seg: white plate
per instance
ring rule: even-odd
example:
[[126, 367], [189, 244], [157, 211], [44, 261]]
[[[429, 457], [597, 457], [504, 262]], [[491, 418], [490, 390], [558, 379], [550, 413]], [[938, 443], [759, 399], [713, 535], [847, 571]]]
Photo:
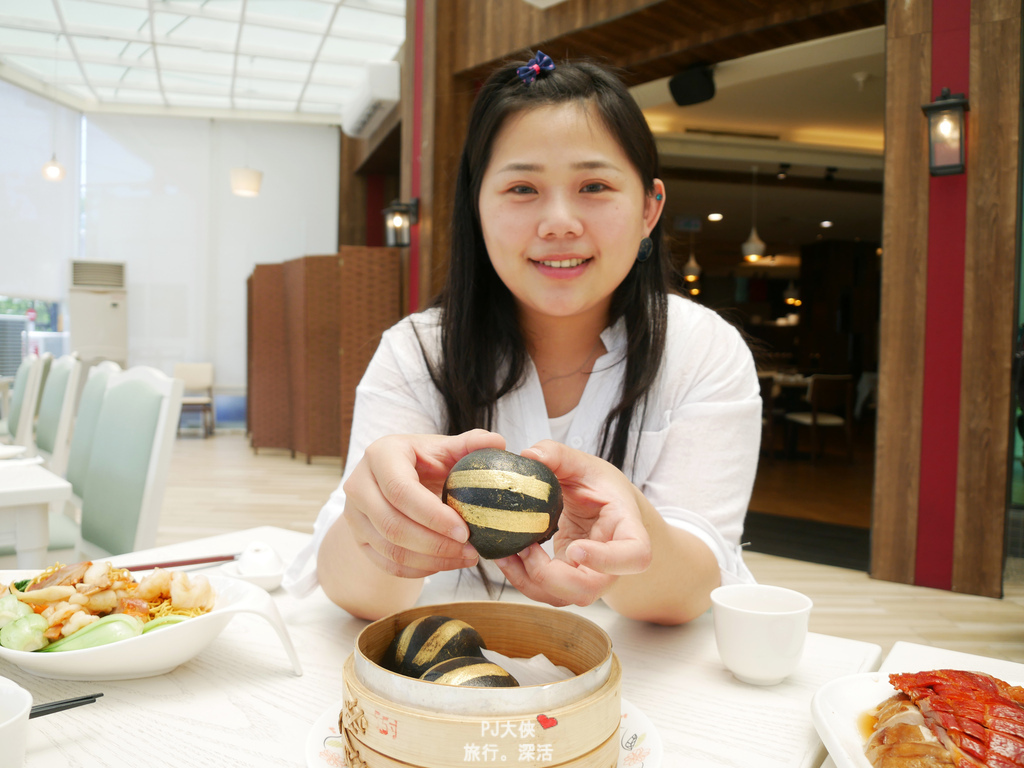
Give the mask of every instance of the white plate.
[[[663, 756], [663, 747], [659, 734], [645, 714], [625, 700], [621, 700], [622, 713], [618, 735], [620, 751], [617, 766], [621, 768], [660, 768]], [[343, 699], [339, 699], [319, 716], [309, 731], [306, 742], [306, 763], [309, 768], [337, 768], [345, 765], [343, 744], [338, 730], [338, 719], [344, 703]]]
[[18, 457], [25, 453], [26, 449], [24, 446], [10, 445], [0, 445], [0, 460]]
[[896, 690], [888, 683], [888, 673], [872, 672], [846, 676], [835, 679], [821, 686], [812, 697], [811, 708], [812, 719], [821, 740], [838, 768], [873, 768], [863, 752], [864, 738], [860, 731], [860, 724], [864, 714], [873, 711], [877, 705], [894, 694]]
[[[216, 605], [210, 613], [132, 638], [97, 647], [80, 650], [45, 653], [18, 651], [0, 647], [0, 660], [14, 664], [26, 671], [41, 677], [69, 680], [92, 681], [133, 679], [161, 675], [192, 659], [209, 645], [236, 614], [246, 612], [261, 616], [274, 627], [289, 657], [296, 675], [302, 675], [300, 662], [275, 604], [266, 591], [246, 582], [212, 574], [208, 577], [217, 595]], [[0, 572], [0, 584], [30, 577], [36, 572], [9, 572]]]
[[[812, 720], [821, 739], [837, 768], [873, 768], [862, 750], [866, 739], [859, 728], [865, 714], [872, 712], [878, 704], [897, 692], [888, 682], [889, 672], [871, 672], [837, 678], [821, 686], [812, 698], [811, 706]], [[922, 665], [910, 672], [944, 668], [973, 669], [962, 665], [938, 665]], [[1005, 681], [1015, 685], [1020, 683]]]

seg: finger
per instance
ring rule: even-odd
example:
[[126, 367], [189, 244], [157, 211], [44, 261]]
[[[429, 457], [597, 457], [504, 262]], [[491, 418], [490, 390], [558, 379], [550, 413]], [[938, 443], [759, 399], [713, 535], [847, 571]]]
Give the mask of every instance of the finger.
[[650, 565], [652, 556], [650, 542], [636, 539], [616, 540], [609, 542], [600, 542], [587, 539], [580, 539], [567, 546], [565, 556], [573, 564], [586, 567], [604, 574], [619, 576], [645, 572]]
[[522, 557], [523, 553], [500, 559], [494, 561], [511, 585], [523, 595], [530, 599], [557, 607], [562, 607], [571, 603], [551, 595], [539, 585], [532, 581]]
[[431, 436], [428, 442], [419, 449], [417, 472], [438, 476], [443, 480], [454, 464], [469, 453], [480, 449], [489, 448], [504, 450], [506, 445], [505, 439], [500, 434], [481, 429], [474, 429], [457, 435], [438, 438]]
[[509, 572], [505, 575], [519, 591], [532, 599], [555, 605], [589, 605], [601, 596], [614, 581], [615, 577], [602, 574], [585, 567], [575, 567], [563, 561], [550, 558], [539, 545], [533, 545], [516, 556], [522, 564], [522, 571], [513, 563], [509, 563]]
[[415, 543], [414, 549], [404, 546], [388, 539], [379, 532], [372, 521], [363, 514], [355, 514], [349, 509], [344, 515], [353, 531], [353, 536], [370, 559], [386, 572], [402, 576], [426, 575], [440, 571], [471, 567], [477, 563], [478, 556], [471, 545], [461, 545], [443, 536], [421, 528], [423, 538]]
[[543, 440], [522, 452], [523, 456], [537, 460], [546, 465], [556, 476], [562, 482], [581, 482], [587, 477], [592, 474], [595, 468], [595, 462], [600, 462], [593, 455], [572, 449], [565, 445], [551, 440]]

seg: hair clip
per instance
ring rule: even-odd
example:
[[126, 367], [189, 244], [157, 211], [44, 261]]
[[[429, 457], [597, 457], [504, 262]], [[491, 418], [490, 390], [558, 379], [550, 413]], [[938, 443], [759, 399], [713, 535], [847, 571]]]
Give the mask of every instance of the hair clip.
[[517, 74], [524, 84], [529, 85], [533, 83], [542, 71], [554, 71], [555, 65], [551, 57], [538, 50], [535, 57], [529, 60], [528, 65], [517, 67]]

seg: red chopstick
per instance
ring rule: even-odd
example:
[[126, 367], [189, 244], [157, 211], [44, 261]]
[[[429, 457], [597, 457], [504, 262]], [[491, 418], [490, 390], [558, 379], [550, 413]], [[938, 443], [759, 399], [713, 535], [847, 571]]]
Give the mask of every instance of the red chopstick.
[[209, 557], [186, 559], [127, 566], [117, 566], [130, 571], [142, 571], [151, 570], [157, 568], [164, 568], [181, 567], [193, 565], [210, 564], [226, 562], [236, 560], [241, 555], [237, 554], [209, 556]]

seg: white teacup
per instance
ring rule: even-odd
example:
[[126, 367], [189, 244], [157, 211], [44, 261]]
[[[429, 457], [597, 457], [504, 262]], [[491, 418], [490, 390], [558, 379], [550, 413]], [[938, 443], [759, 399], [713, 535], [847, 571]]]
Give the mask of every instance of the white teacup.
[[32, 700], [31, 694], [11, 680], [0, 677], [0, 768], [23, 768], [29, 727], [28, 723]]
[[812, 602], [806, 595], [786, 588], [756, 584], [734, 584], [716, 588], [711, 594], [716, 641], [723, 663], [741, 681], [758, 685], [773, 685], [780, 682], [795, 670], [802, 656]]

